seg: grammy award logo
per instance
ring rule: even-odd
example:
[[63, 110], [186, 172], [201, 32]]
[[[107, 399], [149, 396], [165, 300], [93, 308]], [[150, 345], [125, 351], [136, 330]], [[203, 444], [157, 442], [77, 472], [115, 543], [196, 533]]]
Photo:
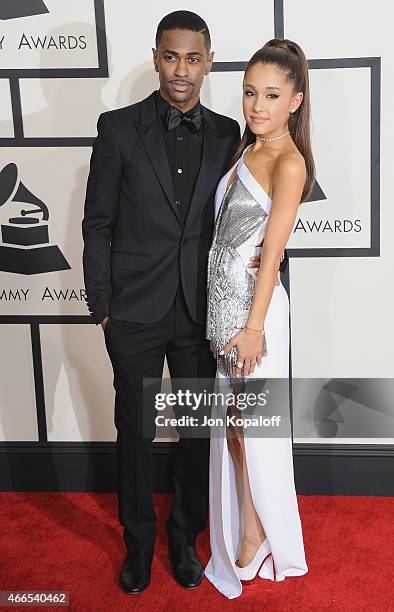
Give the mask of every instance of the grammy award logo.
[[0, 2], [0, 20], [6, 20], [49, 13], [49, 12], [43, 0], [4, 0]]
[[328, 199], [327, 198], [320, 185], [316, 179], [313, 187], [312, 192], [307, 200], [309, 202], [316, 202], [324, 200]]
[[[71, 267], [57, 245], [49, 245], [49, 237], [48, 228], [49, 212], [46, 204], [28, 190], [22, 182], [18, 180], [18, 170], [16, 164], [10, 163], [0, 171], [0, 206], [10, 202], [21, 205], [25, 203], [36, 207], [28, 209], [22, 208], [18, 216], [10, 217], [7, 223], [1, 224], [0, 263], [0, 271], [20, 274], [36, 274], [70, 269]], [[42, 214], [41, 218], [30, 215]]]

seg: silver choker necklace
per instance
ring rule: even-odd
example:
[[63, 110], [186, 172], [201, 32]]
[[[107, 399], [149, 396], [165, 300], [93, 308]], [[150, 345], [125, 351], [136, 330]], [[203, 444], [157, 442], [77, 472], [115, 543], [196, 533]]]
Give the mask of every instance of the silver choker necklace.
[[256, 139], [267, 142], [274, 141], [278, 140], [290, 134], [290, 131], [287, 132], [279, 136], [270, 138], [266, 138], [262, 136], [256, 135]]

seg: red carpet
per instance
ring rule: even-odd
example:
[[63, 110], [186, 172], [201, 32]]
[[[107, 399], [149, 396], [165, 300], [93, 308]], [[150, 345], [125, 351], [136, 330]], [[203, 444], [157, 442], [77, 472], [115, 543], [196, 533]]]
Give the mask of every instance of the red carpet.
[[[164, 524], [170, 505], [170, 495], [155, 495], [159, 524], [159, 531], [152, 571], [152, 580], [147, 590], [138, 596], [127, 596], [117, 586], [117, 577], [125, 550], [117, 515], [115, 494], [59, 493], [0, 493], [0, 590], [68, 590], [70, 594], [70, 610], [88, 612], [101, 611], [116, 612], [132, 608], [138, 610], [177, 610], [205, 612], [221, 607], [230, 610], [301, 611], [362, 611], [375, 612], [393, 609], [394, 583], [394, 498], [378, 497], [298, 496], [303, 527], [306, 555], [309, 571], [305, 576], [288, 578], [283, 582], [274, 584], [261, 580], [254, 584], [245, 586], [241, 597], [230, 601], [217, 592], [205, 578], [198, 589], [188, 591], [177, 585], [171, 575], [167, 554]], [[207, 562], [209, 554], [208, 531], [198, 537], [198, 547], [203, 561]], [[6, 606], [4, 610], [19, 609]], [[36, 606], [27, 609], [43, 609]], [[51, 606], [44, 609], [60, 609]]]

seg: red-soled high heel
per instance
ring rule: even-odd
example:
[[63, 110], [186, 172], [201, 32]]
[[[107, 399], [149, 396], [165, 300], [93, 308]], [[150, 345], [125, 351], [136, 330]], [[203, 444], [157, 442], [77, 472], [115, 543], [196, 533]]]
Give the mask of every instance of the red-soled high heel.
[[[272, 553], [268, 551], [268, 542], [266, 538], [258, 550], [253, 560], [246, 566], [240, 567], [235, 564], [235, 567], [238, 578], [244, 583], [249, 584], [253, 582], [258, 574], [261, 568], [265, 562], [270, 556], [272, 557]], [[274, 579], [276, 582], [276, 572], [274, 562], [272, 558], [274, 575]]]

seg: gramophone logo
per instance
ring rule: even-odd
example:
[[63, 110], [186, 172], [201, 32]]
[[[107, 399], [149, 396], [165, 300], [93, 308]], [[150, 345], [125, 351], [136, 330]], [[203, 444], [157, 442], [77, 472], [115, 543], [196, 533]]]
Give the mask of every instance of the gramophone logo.
[[[19, 216], [10, 217], [7, 223], [1, 223], [0, 264], [0, 271], [21, 274], [36, 274], [70, 269], [71, 267], [57, 245], [50, 245], [48, 229], [49, 211], [45, 203], [28, 190], [22, 182], [18, 180], [18, 170], [16, 164], [10, 163], [0, 171], [0, 206], [9, 203], [20, 206]], [[36, 207], [27, 209], [21, 207], [25, 203]]]
[[7, 20], [36, 15], [44, 14], [49, 12], [43, 0], [0, 0], [0, 20]]

